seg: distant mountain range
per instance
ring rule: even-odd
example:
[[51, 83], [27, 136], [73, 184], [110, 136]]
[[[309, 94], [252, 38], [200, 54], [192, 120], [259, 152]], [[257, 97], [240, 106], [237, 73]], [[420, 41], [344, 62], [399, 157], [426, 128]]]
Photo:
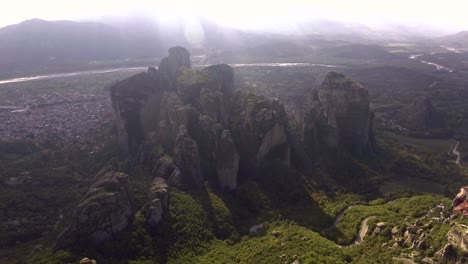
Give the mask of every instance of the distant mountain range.
[[464, 48], [468, 47], [468, 31], [462, 31], [458, 33], [437, 38], [437, 41], [443, 44], [456, 48]]
[[[327, 53], [335, 56], [349, 58], [367, 58], [390, 59], [394, 56], [375, 45], [366, 45], [385, 42], [386, 39], [407, 41], [409, 37], [406, 30], [401, 35], [388, 31], [380, 32], [363, 25], [324, 20], [320, 21], [298, 23], [296, 28], [302, 35], [295, 34], [286, 35], [287, 32], [271, 33], [247, 32], [220, 26], [214, 23], [201, 20], [193, 25], [182, 21], [172, 25], [163, 24], [145, 17], [122, 20], [103, 19], [97, 22], [48, 21], [37, 19], [28, 20], [21, 23], [0, 28], [0, 78], [19, 76], [28, 72], [53, 72], [71, 69], [77, 65], [93, 67], [97, 65], [116, 65], [115, 61], [121, 61], [156, 58], [166, 53], [168, 47], [178, 45], [187, 47], [193, 55], [206, 53], [233, 56], [299, 56], [317, 48], [322, 49]], [[437, 39], [441, 43], [456, 47], [468, 44], [468, 32], [463, 32]]]
[[88, 22], [52, 21], [33, 19], [18, 24], [0, 28], [0, 72], [14, 72], [48, 67], [55, 68], [101, 60], [111, 60], [122, 59], [131, 57], [136, 58], [146, 56], [157, 56], [162, 53], [163, 47], [159, 46], [158, 36], [154, 34], [141, 35], [137, 38], [126, 32], [102, 23]]
[[192, 32], [184, 31], [184, 24], [170, 26], [161, 25], [153, 21], [146, 20], [132, 21], [122, 24], [109, 25], [101, 22], [49, 21], [37, 19], [32, 19], [21, 23], [0, 28], [0, 77], [11, 74], [16, 75], [24, 71], [53, 71], [71, 67], [75, 65], [92, 64], [97, 61], [107, 61], [133, 59], [145, 59], [159, 57], [167, 52], [168, 47], [178, 45], [189, 47], [194, 54], [199, 53], [207, 49], [213, 50], [220, 49], [235, 49], [251, 42], [248, 34], [238, 31], [219, 27], [213, 24], [206, 22], [201, 23], [202, 43], [195, 44], [188, 41]]

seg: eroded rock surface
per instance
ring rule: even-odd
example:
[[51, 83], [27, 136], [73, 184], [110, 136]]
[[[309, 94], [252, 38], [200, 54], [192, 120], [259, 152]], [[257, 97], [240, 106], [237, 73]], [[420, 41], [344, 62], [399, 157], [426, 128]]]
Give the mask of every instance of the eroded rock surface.
[[163, 87], [167, 90], [174, 91], [176, 88], [176, 79], [180, 71], [184, 68], [191, 68], [190, 55], [188, 51], [182, 47], [178, 46], [170, 48], [168, 52], [169, 56], [161, 60], [159, 67], [159, 72], [161, 76], [161, 83]]
[[134, 153], [145, 137], [146, 132], [150, 131], [154, 124], [153, 118], [158, 113], [152, 113], [145, 108], [148, 103], [159, 103], [153, 101], [161, 94], [155, 94], [158, 86], [157, 81], [151, 77], [150, 73], [140, 73], [118, 83], [114, 85], [110, 88], [110, 95], [119, 135], [120, 146], [124, 153], [129, 152]]
[[448, 243], [452, 245], [454, 248], [458, 249], [461, 253], [468, 254], [468, 228], [466, 225], [460, 224], [454, 224], [450, 230], [447, 234], [447, 239]]
[[357, 155], [362, 155], [372, 152], [375, 145], [375, 140], [373, 132], [373, 114], [370, 110], [367, 90], [360, 84], [352, 80], [348, 79], [343, 75], [335, 72], [330, 72], [326, 76], [318, 92], [314, 90], [310, 95], [310, 102], [304, 118], [304, 123], [302, 135], [306, 148], [309, 148], [309, 152], [317, 152], [316, 149], [329, 150], [334, 150], [342, 152], [346, 152]]
[[234, 189], [237, 185], [237, 174], [245, 172], [254, 175], [257, 169], [277, 161], [289, 167], [293, 158], [303, 157], [303, 163], [322, 155], [323, 152], [344, 152], [360, 155], [371, 153], [375, 144], [372, 127], [373, 114], [370, 110], [367, 92], [359, 83], [346, 78], [341, 74], [332, 72], [327, 75], [320, 89], [311, 94], [311, 99], [304, 114], [295, 117], [295, 127], [292, 133], [291, 122], [283, 105], [276, 100], [271, 100], [242, 91], [234, 92], [234, 71], [229, 65], [214, 65], [198, 71], [191, 68], [189, 52], [180, 47], [169, 49], [169, 56], [161, 61], [158, 70], [150, 68], [147, 73], [135, 76], [111, 88], [111, 96], [118, 125], [121, 144], [129, 149], [139, 150], [138, 144], [151, 137], [153, 144], [160, 145], [166, 154], [174, 158], [174, 163], [178, 168], [173, 177], [199, 187], [205, 181], [215, 179], [220, 187]]
[[179, 167], [186, 182], [189, 185], [193, 184], [194, 186], [199, 187], [203, 186], [203, 177], [201, 169], [200, 157], [199, 155], [197, 143], [190, 137], [185, 127], [181, 125], [179, 132], [177, 136], [175, 148], [174, 153], [174, 163]]
[[155, 177], [152, 182], [151, 187], [149, 193], [149, 202], [147, 206], [147, 220], [148, 224], [155, 226], [161, 222], [163, 214], [167, 209], [168, 205], [168, 189], [169, 187], [164, 178]]
[[239, 149], [240, 156], [243, 163], [244, 168], [252, 167], [257, 169], [268, 157], [270, 161], [278, 159], [285, 164], [290, 164], [289, 155], [289, 143], [287, 130], [288, 126], [286, 114], [283, 106], [276, 100], [269, 100], [265, 98], [241, 91], [238, 91], [234, 97], [232, 115], [231, 113], [230, 127], [234, 140]]
[[74, 216], [72, 224], [64, 230], [57, 240], [55, 247], [56, 250], [66, 248], [72, 245], [78, 245], [82, 246], [89, 245], [97, 245], [112, 238], [115, 234], [126, 228], [131, 222], [133, 217], [134, 211], [132, 200], [132, 195], [130, 192], [128, 182], [128, 175], [120, 172], [111, 171], [98, 178], [96, 182], [92, 185], [77, 207]]
[[219, 137], [217, 148], [216, 158], [216, 167], [219, 185], [224, 188], [231, 189], [231, 190], [236, 189], [237, 185], [237, 176], [239, 165], [240, 157], [238, 153], [235, 145], [233, 139], [229, 130], [224, 130]]

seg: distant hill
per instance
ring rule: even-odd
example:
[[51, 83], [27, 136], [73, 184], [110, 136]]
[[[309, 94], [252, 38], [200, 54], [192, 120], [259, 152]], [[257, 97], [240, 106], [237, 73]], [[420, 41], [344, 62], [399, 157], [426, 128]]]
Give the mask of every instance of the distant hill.
[[302, 57], [317, 51], [323, 51], [326, 55], [342, 58], [365, 59], [391, 59], [397, 57], [377, 45], [359, 44], [355, 43], [377, 43], [376, 39], [381, 38], [382, 34], [368, 27], [359, 24], [345, 23], [333, 21], [318, 21], [298, 23], [298, 27], [302, 35], [290, 35], [282, 33], [248, 32], [224, 27], [210, 21], [200, 19], [194, 22], [189, 19], [183, 19], [170, 25], [158, 22], [153, 17], [143, 17], [113, 18], [103, 18], [95, 22], [49, 21], [34, 19], [0, 29], [0, 78], [28, 75], [32, 73], [42, 73], [94, 68], [144, 65], [155, 58], [162, 57], [170, 46], [186, 46], [193, 55], [208, 54], [222, 62], [224, 57], [240, 58], [245, 57], [275, 59], [282, 57]]
[[383, 48], [377, 45], [355, 44], [344, 45], [335, 47], [327, 48], [322, 49], [323, 52], [331, 56], [345, 58], [357, 59], [368, 60], [372, 59], [377, 60], [382, 60], [399, 58], [398, 56], [387, 51]]
[[444, 36], [436, 39], [439, 43], [447, 45], [456, 48], [466, 48], [468, 45], [468, 31], [462, 31], [455, 34], [449, 35]]
[[45, 67], [56, 65], [57, 66], [72, 63], [83, 62], [92, 60], [111, 59], [122, 57], [126, 48], [123, 37], [118, 30], [106, 25], [99, 23], [80, 23], [68, 21], [49, 21], [34, 19], [17, 24], [5, 27], [0, 29], [0, 70], [3, 72], [11, 72], [34, 69], [40, 66]]
[[[133, 59], [145, 59], [159, 57], [167, 52], [168, 47], [176, 45], [187, 46], [194, 54], [206, 52], [206, 50], [240, 50], [254, 42], [258, 42], [257, 38], [249, 38], [253, 35], [222, 27], [202, 20], [198, 29], [202, 34], [196, 35], [197, 29], [183, 30], [187, 25], [180, 23], [171, 26], [161, 25], [151, 19], [133, 19], [119, 23], [108, 21], [114, 23], [92, 22], [50, 21], [38, 19], [27, 20], [21, 23], [0, 28], [0, 79], [8, 76], [23, 75], [29, 72], [52, 72], [70, 69], [77, 65], [93, 65], [97, 62]], [[201, 43], [190, 43], [190, 37], [203, 38]]]

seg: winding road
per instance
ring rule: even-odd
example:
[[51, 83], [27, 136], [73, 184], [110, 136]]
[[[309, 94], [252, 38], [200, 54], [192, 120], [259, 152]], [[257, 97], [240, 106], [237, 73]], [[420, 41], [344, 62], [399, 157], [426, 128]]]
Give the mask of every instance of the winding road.
[[455, 140], [452, 140], [454, 143], [451, 148], [448, 154], [452, 154], [456, 156], [455, 164], [456, 162], [456, 164], [460, 164], [461, 157], [461, 153], [458, 150], [458, 149], [460, 142]]
[[[361, 226], [359, 231], [353, 242], [349, 245], [341, 246], [343, 245], [337, 245], [340, 247], [347, 247], [360, 244], [364, 239], [369, 228], [368, 223], [369, 220], [375, 218], [375, 216], [368, 216], [370, 217], [366, 217], [361, 223]], [[340, 223], [341, 219], [346, 211], [352, 208], [354, 206], [349, 206], [341, 211], [337, 216], [333, 224], [333, 227], [338, 227], [336, 226]]]

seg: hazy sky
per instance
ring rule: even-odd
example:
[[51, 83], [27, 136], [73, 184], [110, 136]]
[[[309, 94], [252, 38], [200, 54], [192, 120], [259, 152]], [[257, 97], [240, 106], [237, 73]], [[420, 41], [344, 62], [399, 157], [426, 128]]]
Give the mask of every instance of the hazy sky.
[[424, 1], [416, 0], [345, 0], [341, 1], [331, 0], [289, 0], [283, 1], [267, 0], [231, 0], [227, 1], [219, 0], [15, 0], [11, 1], [1, 0], [7, 2], [1, 5], [0, 18], [0, 26], [17, 23], [32, 18], [40, 18], [50, 20], [92, 18], [115, 13], [123, 14], [128, 11], [144, 10], [168, 22], [181, 16], [189, 16], [193, 15], [204, 16], [226, 25], [244, 28], [259, 28], [284, 24], [290, 24], [300, 19], [319, 18], [329, 18], [367, 24], [371, 26], [381, 26], [388, 23], [423, 24], [450, 28], [457, 30], [468, 29], [468, 0], [428, 0]]

